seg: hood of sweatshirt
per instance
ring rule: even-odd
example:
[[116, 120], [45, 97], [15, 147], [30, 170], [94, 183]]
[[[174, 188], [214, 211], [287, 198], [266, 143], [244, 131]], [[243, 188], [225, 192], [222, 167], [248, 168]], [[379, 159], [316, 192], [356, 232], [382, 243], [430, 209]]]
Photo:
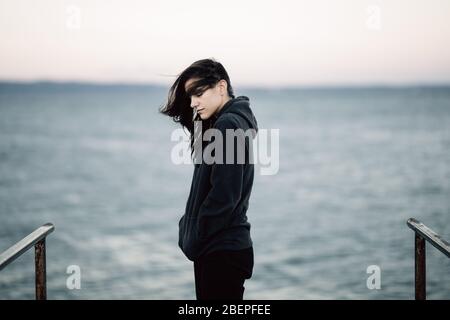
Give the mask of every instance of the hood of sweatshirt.
[[242, 117], [248, 124], [249, 128], [255, 129], [255, 131], [258, 131], [258, 125], [255, 117], [250, 107], [249, 97], [245, 96], [238, 96], [227, 101], [219, 112], [215, 115], [216, 119], [225, 114], [228, 113], [236, 114]]

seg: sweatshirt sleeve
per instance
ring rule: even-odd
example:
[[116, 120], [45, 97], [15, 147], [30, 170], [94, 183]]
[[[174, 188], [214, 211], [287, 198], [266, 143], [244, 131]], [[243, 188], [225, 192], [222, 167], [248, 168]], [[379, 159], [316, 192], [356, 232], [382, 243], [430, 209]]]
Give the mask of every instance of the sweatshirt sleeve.
[[241, 198], [243, 184], [244, 164], [237, 163], [236, 158], [239, 138], [234, 140], [234, 162], [231, 164], [226, 164], [226, 154], [227, 150], [226, 145], [226, 129], [236, 129], [237, 127], [228, 117], [215, 124], [215, 128], [221, 132], [223, 139], [223, 159], [222, 163], [213, 163], [210, 176], [211, 188], [199, 209], [198, 218], [198, 225], [199, 239], [204, 240], [225, 228], [231, 221], [232, 215]]

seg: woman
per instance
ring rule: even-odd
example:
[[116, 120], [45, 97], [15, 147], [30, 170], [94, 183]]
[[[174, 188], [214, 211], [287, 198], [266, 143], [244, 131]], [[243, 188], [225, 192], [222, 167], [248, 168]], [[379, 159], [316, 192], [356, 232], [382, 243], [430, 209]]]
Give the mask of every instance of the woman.
[[[163, 114], [170, 116], [190, 132], [191, 155], [194, 159], [194, 172], [189, 196], [184, 213], [179, 222], [179, 246], [188, 259], [194, 262], [194, 271], [197, 300], [214, 299], [224, 299], [243, 300], [244, 281], [251, 278], [253, 269], [253, 244], [250, 235], [250, 226], [246, 214], [249, 204], [249, 199], [253, 184], [254, 172], [251, 149], [252, 141], [258, 129], [256, 120], [250, 108], [248, 96], [235, 97], [228, 74], [222, 64], [212, 59], [204, 59], [195, 62], [182, 72], [171, 87], [169, 91], [167, 104], [160, 110]], [[233, 137], [226, 137], [227, 130], [241, 129], [252, 134], [249, 139], [238, 139], [237, 144]], [[222, 153], [222, 162], [217, 157], [213, 163], [206, 161], [204, 157], [208, 146], [214, 142], [217, 148], [213, 149], [213, 156]], [[222, 135], [223, 140], [217, 138], [205, 139], [204, 135], [210, 127]], [[236, 161], [240, 151], [244, 150], [246, 161]], [[227, 143], [230, 139], [235, 141], [231, 148]], [[230, 155], [230, 161], [225, 157]]]

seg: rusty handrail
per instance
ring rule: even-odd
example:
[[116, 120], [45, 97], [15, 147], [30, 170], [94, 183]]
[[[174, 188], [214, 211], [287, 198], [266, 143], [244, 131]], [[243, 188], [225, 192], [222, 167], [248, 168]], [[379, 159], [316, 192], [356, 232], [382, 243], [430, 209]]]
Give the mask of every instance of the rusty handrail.
[[407, 219], [407, 224], [415, 233], [415, 300], [426, 300], [426, 263], [425, 240], [430, 243], [449, 258], [450, 258], [450, 243], [445, 240], [439, 235], [419, 221], [414, 218]]
[[46, 238], [55, 228], [53, 224], [48, 223], [40, 227], [18, 242], [2, 253], [0, 255], [0, 271], [32, 247], [35, 246], [35, 282], [36, 300], [46, 300], [46, 244], [45, 242]]

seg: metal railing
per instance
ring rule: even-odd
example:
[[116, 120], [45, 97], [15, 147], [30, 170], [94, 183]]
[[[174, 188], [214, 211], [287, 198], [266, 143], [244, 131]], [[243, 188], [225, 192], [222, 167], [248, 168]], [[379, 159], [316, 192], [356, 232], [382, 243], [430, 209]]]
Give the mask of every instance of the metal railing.
[[35, 248], [35, 291], [37, 300], [46, 300], [47, 296], [46, 287], [46, 237], [55, 229], [53, 224], [48, 223], [40, 227], [18, 242], [2, 253], [0, 255], [0, 271], [6, 267], [9, 264], [19, 257], [29, 249], [34, 246]]
[[415, 300], [426, 300], [426, 263], [425, 240], [430, 243], [449, 258], [450, 258], [450, 243], [441, 238], [439, 235], [419, 221], [413, 218], [407, 219], [407, 224], [415, 233]]

